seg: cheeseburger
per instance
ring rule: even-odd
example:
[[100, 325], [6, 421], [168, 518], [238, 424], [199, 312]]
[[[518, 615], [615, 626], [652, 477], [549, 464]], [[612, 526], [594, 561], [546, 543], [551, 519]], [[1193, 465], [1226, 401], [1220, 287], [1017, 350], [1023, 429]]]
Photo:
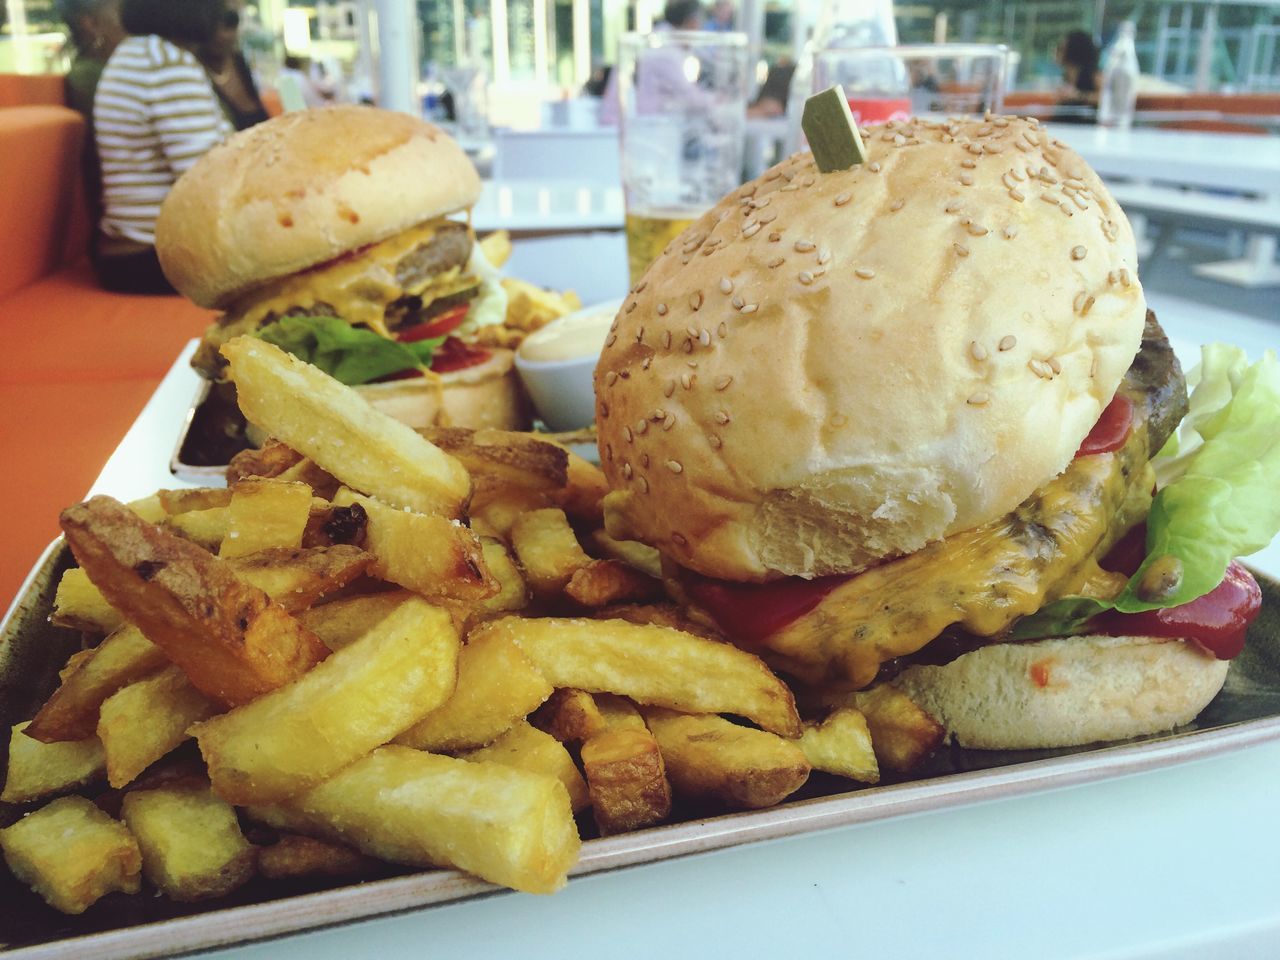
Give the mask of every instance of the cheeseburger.
[[799, 687], [828, 694], [890, 682], [909, 694], [963, 745], [993, 749], [1062, 746], [1147, 734], [1187, 723], [1216, 695], [1260, 598], [1256, 583], [1236, 564], [1205, 602], [1227, 618], [1216, 627], [1179, 603], [1198, 595], [1177, 556], [1146, 555], [1143, 536], [1156, 482], [1152, 462], [1188, 410], [1184, 374], [1144, 299], [1131, 227], [1102, 182], [1081, 158], [1029, 120], [998, 116], [987, 120], [895, 123], [865, 130], [866, 160], [846, 170], [820, 173], [809, 153], [793, 156], [725, 198], [668, 247], [625, 299], [595, 373], [601, 463], [613, 488], [605, 503], [610, 534], [649, 542], [664, 554], [670, 587], [735, 642], [757, 652]]
[[286, 114], [243, 131], [209, 152], [176, 183], [163, 205], [156, 229], [156, 247], [163, 269], [175, 288], [199, 305], [223, 311], [203, 338], [192, 362], [207, 378], [219, 379], [223, 363], [218, 346], [239, 334], [255, 334], [322, 368], [347, 384], [359, 385], [367, 399], [415, 427], [443, 421], [469, 426], [516, 427], [523, 413], [509, 351], [472, 346], [465, 337], [481, 324], [502, 322], [507, 298], [465, 219], [454, 219], [474, 204], [482, 188], [476, 171], [458, 144], [434, 126], [404, 114], [362, 106], [337, 106]]

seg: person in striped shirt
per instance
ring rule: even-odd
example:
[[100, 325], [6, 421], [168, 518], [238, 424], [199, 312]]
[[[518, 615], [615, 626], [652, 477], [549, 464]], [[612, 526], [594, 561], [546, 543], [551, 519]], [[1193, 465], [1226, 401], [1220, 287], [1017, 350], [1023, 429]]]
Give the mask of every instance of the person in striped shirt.
[[159, 266], [154, 247], [154, 226], [161, 204], [174, 182], [212, 147], [232, 133], [207, 75], [194, 53], [210, 42], [226, 14], [225, 0], [123, 0], [120, 20], [131, 36], [117, 46], [101, 75], [94, 102], [95, 134], [101, 166], [103, 211], [96, 237], [94, 260], [100, 284], [110, 291], [144, 293], [174, 293]]

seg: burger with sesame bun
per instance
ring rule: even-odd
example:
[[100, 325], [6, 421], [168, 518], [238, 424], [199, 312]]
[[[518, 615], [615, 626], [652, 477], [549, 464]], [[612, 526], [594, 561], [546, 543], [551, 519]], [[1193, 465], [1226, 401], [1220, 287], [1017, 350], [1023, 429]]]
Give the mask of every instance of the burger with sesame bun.
[[363, 106], [336, 106], [284, 115], [245, 130], [209, 152], [177, 182], [164, 202], [156, 227], [156, 247], [164, 272], [177, 289], [199, 305], [224, 311], [203, 337], [192, 363], [207, 377], [219, 380], [224, 365], [218, 346], [239, 334], [259, 335], [360, 390], [376, 406], [417, 427], [442, 421], [465, 426], [517, 427], [526, 418], [510, 351], [475, 347], [469, 337], [481, 325], [503, 322], [507, 297], [467, 222], [452, 217], [474, 205], [482, 188], [476, 171], [459, 145], [437, 127], [405, 114]]
[[[1280, 520], [1258, 477], [1229, 476], [1232, 455], [1263, 458], [1275, 483], [1280, 447], [1257, 430], [1254, 413], [1280, 424], [1280, 381], [1273, 356], [1227, 387], [1209, 356], [1181, 440], [1171, 439], [1188, 410], [1186, 381], [1168, 342], [1143, 299], [1131, 226], [1099, 178], [1078, 155], [1029, 120], [996, 117], [981, 121], [903, 122], [864, 130], [865, 161], [844, 170], [821, 173], [808, 152], [793, 156], [725, 198], [668, 247], [626, 297], [595, 372], [599, 451], [611, 487], [605, 515], [612, 536], [643, 540], [663, 552], [669, 588], [734, 642], [758, 653], [799, 688], [828, 695], [888, 682], [905, 691], [965, 746], [1002, 749], [1065, 746], [1153, 733], [1187, 723], [1216, 695], [1261, 601], [1257, 583], [1231, 558], [1266, 546]], [[1226, 497], [1259, 520], [1227, 530], [1189, 481], [1216, 469]], [[1237, 426], [1200, 437], [1201, 413], [1233, 422]]]

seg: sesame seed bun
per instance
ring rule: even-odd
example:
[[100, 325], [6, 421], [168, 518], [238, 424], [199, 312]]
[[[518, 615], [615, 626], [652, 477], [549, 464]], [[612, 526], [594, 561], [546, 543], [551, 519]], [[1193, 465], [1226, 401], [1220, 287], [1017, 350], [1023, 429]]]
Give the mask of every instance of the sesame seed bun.
[[346, 105], [284, 114], [237, 134], [205, 155], [175, 184], [163, 204], [156, 227], [156, 249], [166, 276], [180, 292], [201, 306], [221, 309], [246, 290], [330, 260], [342, 254], [387, 239], [415, 225], [474, 205], [482, 187], [473, 165], [455, 141], [433, 125], [405, 114], [363, 106]]
[[1033, 749], [1072, 746], [1160, 733], [1192, 721], [1222, 688], [1230, 663], [1214, 658], [1194, 643], [1160, 638], [1091, 636], [982, 647], [942, 666], [914, 666], [892, 682], [947, 729], [949, 736], [962, 746], [983, 749]]
[[738, 581], [853, 572], [1006, 513], [1065, 467], [1113, 394], [1140, 345], [1145, 312], [1132, 231], [1104, 184], [1079, 156], [1026, 119], [1000, 117], [938, 125], [918, 121], [866, 129], [867, 163], [837, 173], [819, 174], [809, 153], [795, 155], [718, 203], [665, 250], [624, 302], [595, 373], [601, 462], [614, 490], [606, 503], [611, 532], [646, 540], [678, 562], [707, 575]]

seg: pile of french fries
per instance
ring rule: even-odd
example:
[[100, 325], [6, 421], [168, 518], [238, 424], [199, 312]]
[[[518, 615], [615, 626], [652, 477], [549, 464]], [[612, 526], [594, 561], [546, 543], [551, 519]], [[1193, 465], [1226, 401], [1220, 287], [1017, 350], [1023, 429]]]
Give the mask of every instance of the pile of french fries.
[[595, 466], [539, 435], [438, 428], [423, 435], [371, 409], [355, 392], [262, 341], [242, 337], [224, 346], [243, 411], [273, 439], [235, 459], [225, 488], [166, 491], [128, 505], [100, 496], [65, 510], [61, 526], [78, 563], [59, 583], [52, 620], [96, 638], [65, 665], [60, 685], [34, 717], [13, 729], [2, 801], [32, 809], [0, 833], [0, 846], [12, 872], [60, 911], [78, 914], [106, 893], [150, 887], [179, 902], [222, 896], [254, 877], [362, 876], [378, 861], [413, 867], [452, 867], [518, 890], [546, 894], [565, 884], [583, 836], [641, 829], [669, 819], [674, 801], [700, 813], [760, 808], [783, 802], [817, 770], [865, 783], [877, 783], [881, 768], [907, 769], [942, 739], [936, 724], [889, 686], [825, 702], [820, 711], [802, 718], [793, 691], [758, 658], [731, 645], [664, 599], [657, 554], [642, 544], [614, 541], [602, 529], [603, 476]]

